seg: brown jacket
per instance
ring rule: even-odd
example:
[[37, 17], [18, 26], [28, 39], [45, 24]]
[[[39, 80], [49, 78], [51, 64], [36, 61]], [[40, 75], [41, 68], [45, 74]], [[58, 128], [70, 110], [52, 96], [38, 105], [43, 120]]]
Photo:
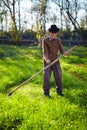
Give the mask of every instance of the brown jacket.
[[50, 61], [56, 60], [54, 59], [58, 58], [58, 52], [59, 50], [62, 55], [64, 52], [61, 42], [61, 40], [59, 38], [53, 39], [49, 36], [45, 38], [45, 40], [44, 38], [42, 43], [43, 57], [43, 58], [45, 62], [48, 58]]

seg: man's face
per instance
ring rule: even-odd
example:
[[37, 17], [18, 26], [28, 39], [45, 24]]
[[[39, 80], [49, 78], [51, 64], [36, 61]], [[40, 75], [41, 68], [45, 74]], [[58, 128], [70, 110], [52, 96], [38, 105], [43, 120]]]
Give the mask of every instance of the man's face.
[[58, 33], [54, 33], [50, 32], [50, 36], [53, 38], [56, 38]]

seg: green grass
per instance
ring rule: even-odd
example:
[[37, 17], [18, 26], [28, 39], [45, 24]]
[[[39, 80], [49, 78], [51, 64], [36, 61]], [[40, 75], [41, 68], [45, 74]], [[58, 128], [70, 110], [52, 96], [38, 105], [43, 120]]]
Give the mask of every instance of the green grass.
[[[50, 91], [52, 98], [47, 98], [43, 96], [42, 86], [43, 84], [43, 73], [30, 82], [26, 84], [21, 88], [15, 92], [12, 96], [8, 97], [8, 92], [40, 70], [43, 66], [42, 57], [41, 52], [39, 47], [30, 47], [20, 46], [22, 47], [12, 46], [0, 45], [0, 130], [87, 130], [87, 48], [85, 47], [78, 47], [74, 50], [72, 51], [71, 55], [61, 59], [61, 63], [63, 74], [63, 89], [64, 97], [61, 97], [56, 94], [55, 86], [55, 82], [53, 76], [53, 74], [51, 78], [51, 91]], [[65, 49], [69, 49], [66, 46]]]

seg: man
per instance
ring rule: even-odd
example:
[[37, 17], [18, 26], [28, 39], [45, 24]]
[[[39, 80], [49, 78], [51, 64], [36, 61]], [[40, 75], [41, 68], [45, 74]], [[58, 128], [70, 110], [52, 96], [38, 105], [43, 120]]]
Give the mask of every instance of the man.
[[[65, 52], [62, 46], [61, 41], [57, 36], [57, 35], [59, 31], [59, 27], [58, 29], [56, 25], [51, 25], [51, 27], [49, 29], [49, 36], [44, 39], [43, 40], [42, 45], [43, 55], [44, 63], [44, 67], [45, 67], [53, 61], [58, 58], [58, 52], [59, 50], [61, 54], [67, 55], [68, 53], [69, 52]], [[58, 61], [55, 63], [47, 69], [45, 70], [44, 71], [44, 83], [43, 85], [44, 95], [49, 97], [50, 95], [50, 82], [51, 72], [53, 71], [54, 76], [56, 83], [56, 90], [58, 95], [63, 96], [62, 89], [62, 73], [60, 65], [60, 62]]]

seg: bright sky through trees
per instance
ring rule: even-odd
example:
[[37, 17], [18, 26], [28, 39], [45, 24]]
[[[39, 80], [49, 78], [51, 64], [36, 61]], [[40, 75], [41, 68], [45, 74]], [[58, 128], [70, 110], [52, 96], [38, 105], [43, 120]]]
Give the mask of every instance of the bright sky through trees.
[[[21, 26], [21, 30], [32, 29], [30, 28], [35, 29], [37, 18], [39, 22], [40, 25], [40, 21], [44, 23], [45, 23], [46, 29], [47, 30], [50, 26], [50, 25], [55, 23], [60, 28], [67, 29], [65, 28], [69, 26], [71, 29], [73, 26], [72, 21], [70, 21], [70, 19], [66, 11], [68, 9], [64, 10], [66, 9], [63, 9], [62, 15], [61, 13], [61, 9], [58, 4], [58, 2], [59, 1], [55, 0], [53, 3], [52, 0], [49, 0], [48, 5], [46, 2], [47, 6], [46, 4], [47, 9], [46, 7], [45, 19], [40, 17], [45, 17], [43, 13], [42, 16], [41, 16], [41, 12], [40, 12], [41, 10], [38, 11], [38, 7], [40, 7], [38, 4], [36, 11], [34, 9], [32, 11], [31, 9], [33, 5], [33, 8], [37, 5], [38, 1], [38, 0], [37, 1], [33, 0], [35, 2], [31, 2], [31, 0], [20, 0], [20, 24], [19, 23], [19, 6], [18, 1], [16, 1], [15, 6], [15, 19], [17, 26], [18, 30], [19, 29], [19, 25], [22, 25]], [[76, 19], [80, 25], [82, 21], [84, 24], [85, 22], [85, 27], [86, 27], [87, 19], [86, 21], [87, 13], [87, 0], [69, 0], [70, 4], [69, 10], [74, 19]], [[0, 28], [2, 28], [3, 25], [3, 30], [6, 30], [6, 26], [8, 31], [9, 30], [10, 30], [12, 26], [11, 27], [12, 23], [11, 15], [8, 8], [5, 5], [1, 7], [2, 12], [4, 7], [5, 8], [7, 12], [7, 24], [6, 22], [6, 18], [2, 16], [0, 17], [3, 17], [3, 21], [0, 26], [1, 26]], [[61, 4], [62, 4], [61, 2], [63, 1], [63, 3], [64, 8], [65, 8], [67, 7], [68, 3], [67, 4], [66, 0], [60, 0], [60, 5]], [[75, 1], [76, 1], [78, 5], [77, 4], [76, 11], [78, 12], [75, 12]], [[40, 6], [43, 6], [44, 8], [43, 1], [39, 1], [40, 4], [43, 4]], [[57, 1], [57, 4], [55, 4], [55, 1]], [[11, 9], [13, 8], [11, 4]], [[85, 21], [84, 20], [85, 17]], [[63, 24], [63, 28], [62, 26]]]
[[[30, 7], [31, 9], [32, 3], [31, 5], [31, 0], [24, 0], [26, 1], [21, 1], [21, 23], [23, 21], [26, 25], [25, 29], [26, 28], [31, 28], [31, 24], [35, 22], [34, 20], [35, 14], [31, 14]], [[79, 22], [81, 18], [84, 17], [85, 13], [84, 7], [83, 3], [86, 2], [87, 2], [86, 0], [78, 0], [80, 3], [80, 9], [78, 13], [78, 20]], [[50, 3], [51, 10], [49, 7], [50, 12], [55, 14], [56, 16], [60, 17], [60, 12], [59, 14], [58, 9], [58, 7], [55, 3], [51, 2]], [[50, 21], [52, 22], [46, 23], [47, 27], [48, 29], [49, 27], [53, 22], [54, 24], [54, 21]], [[60, 18], [59, 19], [59, 20], [57, 24], [60, 28]]]

